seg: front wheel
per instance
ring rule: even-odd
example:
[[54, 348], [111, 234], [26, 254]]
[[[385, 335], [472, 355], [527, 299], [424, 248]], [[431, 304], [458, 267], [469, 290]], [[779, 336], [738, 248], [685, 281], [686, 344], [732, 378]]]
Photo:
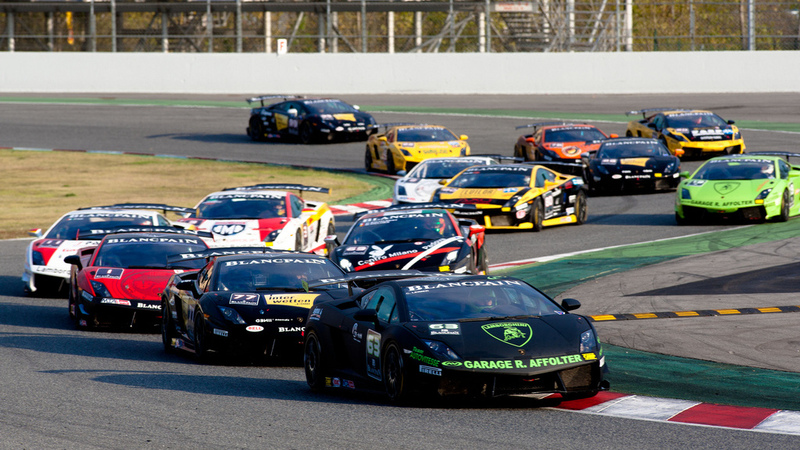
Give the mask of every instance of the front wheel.
[[306, 123], [303, 123], [300, 128], [299, 132], [299, 136], [302, 143], [307, 145], [314, 143], [314, 132], [310, 124]]
[[325, 379], [323, 367], [321, 346], [317, 335], [314, 331], [310, 331], [305, 341], [303, 361], [306, 378], [308, 384], [312, 391], [317, 392], [322, 391], [325, 386]]
[[366, 146], [365, 157], [365, 168], [367, 172], [370, 172], [374, 170], [373, 166], [373, 162], [372, 153], [370, 149], [369, 145]]
[[788, 190], [784, 190], [782, 197], [780, 214], [777, 221], [784, 222], [788, 221], [790, 214], [790, 210], [791, 206], [790, 201], [790, 195]]
[[393, 155], [391, 152], [387, 152], [387, 160], [386, 164], [387, 170], [386, 170], [388, 174], [396, 174], [397, 171], [395, 167], [395, 163]]
[[165, 299], [162, 303], [162, 321], [161, 326], [162, 342], [165, 353], [174, 353], [175, 349], [173, 346], [173, 339], [177, 338], [174, 327], [168, 307], [168, 303]]
[[543, 202], [541, 198], [536, 198], [533, 203], [530, 214], [530, 221], [533, 225], [533, 231], [538, 232], [542, 230], [543, 226], [544, 209]]
[[208, 352], [205, 331], [205, 320], [201, 311], [198, 310], [194, 325], [194, 344], [195, 358], [198, 362], [203, 363], [207, 361], [208, 357]]
[[588, 214], [587, 201], [586, 193], [582, 190], [577, 193], [575, 203], [575, 207], [576, 223], [579, 225], [585, 223]]
[[407, 399], [408, 395], [408, 390], [406, 386], [406, 378], [405, 369], [401, 353], [396, 344], [390, 343], [384, 350], [383, 376], [386, 393], [390, 400], [398, 403]]

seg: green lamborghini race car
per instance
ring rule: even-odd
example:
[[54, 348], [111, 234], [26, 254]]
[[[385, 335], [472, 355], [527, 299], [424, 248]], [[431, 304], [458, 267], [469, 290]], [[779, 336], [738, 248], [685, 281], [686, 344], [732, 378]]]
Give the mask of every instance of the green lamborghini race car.
[[757, 152], [745, 154], [723, 156], [710, 159], [702, 165], [691, 175], [687, 172], [681, 173], [682, 180], [677, 189], [675, 208], [676, 221], [680, 225], [706, 222], [715, 218], [728, 218], [747, 222], [773, 219], [784, 222], [790, 217], [800, 214], [800, 182], [800, 166], [791, 165], [787, 162], [790, 157], [800, 157], [800, 154], [785, 152]]

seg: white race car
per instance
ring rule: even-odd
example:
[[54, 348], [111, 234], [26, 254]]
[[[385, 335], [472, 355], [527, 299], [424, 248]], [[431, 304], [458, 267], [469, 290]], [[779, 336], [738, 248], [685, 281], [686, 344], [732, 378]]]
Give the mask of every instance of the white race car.
[[430, 158], [419, 163], [408, 174], [398, 173], [404, 176], [397, 180], [394, 189], [393, 204], [410, 203], [421, 203], [430, 202], [433, 192], [441, 186], [439, 182], [444, 179], [450, 179], [466, 168], [477, 165], [487, 165], [499, 163], [495, 157], [483, 156], [469, 156], [465, 157], [448, 157]]
[[177, 220], [178, 224], [213, 233], [215, 241], [214, 246], [265, 246], [278, 249], [320, 253], [325, 254], [325, 236], [335, 234], [335, 224], [333, 215], [327, 203], [323, 202], [307, 201], [290, 191], [307, 191], [323, 193], [330, 192], [327, 188], [307, 186], [296, 184], [260, 184], [258, 185], [232, 188], [210, 194], [200, 201], [193, 212], [187, 217]]
[[64, 258], [77, 253], [80, 248], [96, 246], [101, 240], [87, 240], [80, 237], [92, 234], [92, 230], [99, 228], [141, 226], [172, 226], [170, 220], [162, 213], [156, 210], [189, 213], [191, 209], [158, 204], [129, 204], [122, 204], [84, 208], [66, 213], [43, 233], [41, 228], [29, 230], [29, 234], [35, 238], [27, 248], [22, 278], [27, 292], [38, 292], [54, 293], [64, 290], [69, 283], [71, 265], [64, 262]]

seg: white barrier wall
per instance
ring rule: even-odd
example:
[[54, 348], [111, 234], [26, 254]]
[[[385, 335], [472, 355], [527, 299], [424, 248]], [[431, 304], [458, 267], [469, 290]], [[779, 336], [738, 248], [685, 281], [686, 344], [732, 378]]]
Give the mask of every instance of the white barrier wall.
[[774, 92], [800, 92], [800, 51], [730, 52], [538, 53], [506, 53], [486, 54], [464, 53], [412, 54], [301, 54], [163, 53], [84, 53], [0, 52], [0, 92], [13, 93], [184, 93], [235, 94], [245, 92], [296, 92], [334, 94], [588, 94]]

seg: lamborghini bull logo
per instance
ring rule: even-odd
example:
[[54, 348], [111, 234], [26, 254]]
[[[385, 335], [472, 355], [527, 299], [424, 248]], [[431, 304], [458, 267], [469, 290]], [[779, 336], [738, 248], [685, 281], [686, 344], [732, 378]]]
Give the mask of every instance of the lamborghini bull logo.
[[719, 182], [714, 185], [714, 190], [721, 195], [725, 195], [737, 189], [740, 183], [736, 182], [724, 181], [726, 182]]
[[481, 328], [488, 334], [494, 338], [509, 345], [516, 347], [522, 347], [530, 341], [532, 336], [532, 330], [529, 324], [520, 322], [506, 322], [502, 323], [495, 323], [483, 325]]

